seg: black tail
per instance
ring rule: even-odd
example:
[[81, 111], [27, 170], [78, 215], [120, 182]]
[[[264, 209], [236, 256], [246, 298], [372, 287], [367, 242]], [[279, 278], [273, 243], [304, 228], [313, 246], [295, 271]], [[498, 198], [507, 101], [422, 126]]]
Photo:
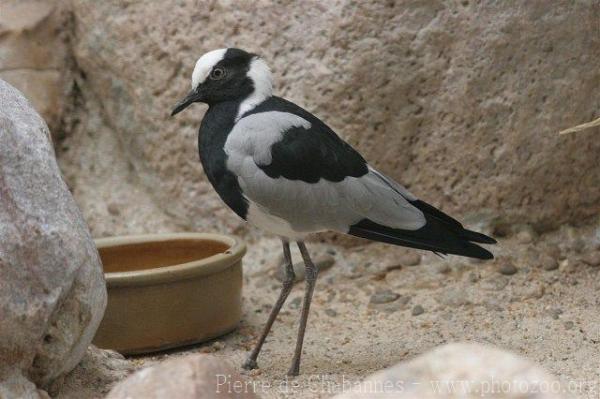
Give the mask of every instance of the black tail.
[[364, 219], [352, 226], [348, 233], [355, 236], [396, 245], [422, 249], [444, 254], [452, 254], [481, 259], [493, 259], [492, 253], [473, 243], [495, 244], [496, 240], [483, 234], [465, 229], [459, 222], [430, 205], [418, 200], [410, 203], [425, 213], [426, 224], [418, 230], [410, 230], [396, 229], [378, 224], [368, 219]]

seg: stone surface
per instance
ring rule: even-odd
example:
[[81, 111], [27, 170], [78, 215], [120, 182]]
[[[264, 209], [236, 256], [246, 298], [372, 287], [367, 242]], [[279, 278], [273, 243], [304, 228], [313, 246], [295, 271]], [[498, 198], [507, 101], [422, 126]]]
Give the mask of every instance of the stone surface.
[[[99, 256], [83, 218], [62, 178], [56, 162], [47, 126], [27, 101], [15, 88], [0, 79], [0, 381], [10, 374], [15, 381], [22, 377], [27, 378], [42, 388], [50, 388], [53, 381], [70, 371], [82, 358], [102, 317], [106, 302], [106, 291]], [[5, 391], [19, 389], [19, 384], [9, 386], [0, 384], [5, 397], [12, 397]]]
[[[336, 265], [319, 277], [315, 291], [307, 330], [300, 376], [292, 379], [285, 377], [297, 336], [299, 312], [288, 307], [294, 298], [299, 306], [304, 293], [304, 284], [295, 285], [266, 342], [258, 361], [260, 369], [241, 373], [257, 386], [257, 393], [266, 398], [289, 399], [330, 399], [351, 384], [360, 383], [367, 376], [401, 362], [406, 362], [445, 343], [458, 341], [485, 342], [524, 356], [560, 378], [569, 397], [586, 398], [598, 391], [600, 375], [596, 353], [600, 335], [600, 312], [586, 311], [596, 306], [600, 284], [596, 270], [579, 261], [568, 274], [560, 270], [548, 272], [537, 266], [539, 255], [528, 246], [519, 244], [515, 236], [503, 240], [499, 252], [523, 268], [511, 277], [499, 274], [491, 262], [473, 264], [453, 257], [442, 259], [432, 254], [423, 254], [421, 266], [389, 272], [383, 280], [372, 278], [389, 265], [395, 264], [405, 249], [379, 244], [349, 248], [337, 247], [327, 244], [310, 243], [309, 250], [316, 253], [333, 248], [337, 249]], [[246, 358], [260, 334], [281, 286], [273, 274], [274, 255], [280, 251], [281, 244], [278, 238], [264, 238], [250, 246], [244, 261], [245, 274], [243, 307], [244, 317], [238, 329], [214, 341], [168, 353], [125, 359], [99, 358], [100, 366], [85, 371], [82, 366], [90, 363], [86, 358], [66, 377], [58, 399], [103, 398], [117, 379], [124, 377], [123, 362], [137, 369], [174, 358], [200, 352], [212, 353], [227, 358], [236, 369]], [[563, 229], [538, 236], [535, 247], [548, 248], [569, 240]], [[597, 225], [575, 228], [576, 236], [583, 240], [586, 248], [595, 248], [599, 236]], [[402, 296], [387, 304], [373, 305], [368, 302], [372, 294], [390, 288]], [[347, 269], [354, 264], [365, 265], [372, 263], [357, 279], [347, 279]], [[452, 264], [451, 271], [443, 275], [435, 273], [435, 266], [442, 263]], [[410, 312], [415, 305], [422, 305], [426, 313], [413, 317]], [[580, 259], [569, 247], [562, 253], [568, 259]], [[542, 296], [530, 295], [537, 287], [546, 289]], [[564, 310], [555, 321], [553, 309]], [[473, 281], [468, 276], [472, 273], [479, 277]], [[460, 301], [461, 293], [468, 301]]]
[[392, 367], [374, 374], [367, 378], [360, 386], [351, 388], [356, 391], [336, 396], [337, 399], [388, 398], [403, 399], [470, 398], [492, 397], [498, 399], [556, 399], [564, 397], [554, 391], [560, 392], [561, 386], [557, 380], [535, 364], [516, 355], [493, 347], [466, 343], [453, 343], [438, 347], [433, 350], [407, 362], [401, 362]]
[[71, 89], [71, 76], [69, 65], [68, 37], [70, 33], [70, 21], [65, 2], [57, 0], [3, 0], [0, 15], [0, 77], [19, 89], [32, 103], [35, 108], [44, 118], [54, 136], [59, 137], [61, 121], [65, 108], [70, 103], [66, 98]]
[[219, 357], [203, 354], [196, 354], [166, 361], [158, 365], [140, 370], [113, 388], [105, 399], [168, 399], [172, 398], [183, 399], [242, 398], [248, 399], [257, 398], [250, 386], [245, 385], [245, 381], [228, 361]]
[[73, 371], [66, 375], [60, 389], [57, 399], [71, 399], [94, 398], [104, 397], [116, 383], [126, 378], [136, 367], [134, 362], [127, 360], [120, 354], [114, 351], [100, 349], [90, 344], [86, 353], [81, 362], [77, 365]]
[[[588, 133], [558, 136], [559, 129], [590, 120], [600, 108], [600, 76], [598, 6], [596, 2], [559, 3], [550, 8], [543, 2], [524, 2], [515, 8], [510, 2], [377, 1], [365, 2], [338, 0], [325, 3], [285, 1], [281, 3], [216, 1], [200, 8], [195, 0], [172, 2], [103, 2], [75, 0], [73, 46], [77, 69], [77, 83], [83, 93], [80, 121], [59, 151], [67, 175], [95, 233], [128, 232], [173, 226], [186, 229], [231, 231], [246, 235], [246, 228], [231, 211], [226, 210], [209, 185], [198, 162], [196, 134], [204, 108], [199, 104], [174, 119], [167, 117], [174, 103], [189, 89], [189, 78], [196, 58], [204, 52], [225, 46], [243, 47], [262, 54], [274, 70], [276, 92], [317, 113], [379, 169], [406, 184], [417, 195], [472, 224], [526, 222], [540, 231], [567, 221], [580, 222], [600, 211], [599, 162], [600, 142]], [[131, 223], [112, 217], [104, 204], [115, 199], [123, 206], [122, 213]], [[115, 169], [120, 182], [109, 195], [99, 180], [114, 179]], [[101, 150], [109, 160], [98, 164], [95, 154]], [[134, 212], [137, 202], [144, 202], [143, 212]]]

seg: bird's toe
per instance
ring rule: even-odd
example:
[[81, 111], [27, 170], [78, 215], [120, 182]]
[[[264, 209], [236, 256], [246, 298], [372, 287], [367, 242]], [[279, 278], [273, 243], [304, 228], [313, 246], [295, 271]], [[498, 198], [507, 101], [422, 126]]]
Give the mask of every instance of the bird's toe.
[[256, 360], [249, 358], [242, 364], [242, 368], [246, 370], [250, 370], [257, 369], [258, 367]]

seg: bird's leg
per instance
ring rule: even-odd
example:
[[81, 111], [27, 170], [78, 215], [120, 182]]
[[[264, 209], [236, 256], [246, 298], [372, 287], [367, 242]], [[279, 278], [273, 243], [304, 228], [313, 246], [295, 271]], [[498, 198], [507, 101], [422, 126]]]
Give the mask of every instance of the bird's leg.
[[300, 362], [304, 337], [311, 301], [318, 273], [318, 269], [312, 261], [304, 243], [299, 241], [297, 244], [305, 264], [306, 276], [306, 283], [304, 299], [302, 308], [299, 328], [295, 351], [291, 366], [287, 374], [291, 376], [296, 376], [299, 374]]
[[289, 242], [282, 239], [284, 259], [284, 279], [280, 294], [270, 314], [266, 324], [257, 343], [249, 356], [242, 366], [244, 369], [249, 370], [254, 369], [258, 367], [256, 361], [261, 349], [280, 310], [290, 293], [294, 283], [295, 277], [292, 261]]

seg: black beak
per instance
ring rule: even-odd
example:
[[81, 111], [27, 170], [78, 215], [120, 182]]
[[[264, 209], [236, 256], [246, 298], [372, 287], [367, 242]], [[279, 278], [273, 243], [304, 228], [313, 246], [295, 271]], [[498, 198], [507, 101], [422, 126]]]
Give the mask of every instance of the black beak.
[[201, 101], [202, 98], [200, 93], [198, 91], [194, 90], [192, 91], [186, 95], [186, 97], [176, 104], [171, 114], [171, 116], [173, 116], [184, 110], [186, 108], [191, 104], [198, 101]]

